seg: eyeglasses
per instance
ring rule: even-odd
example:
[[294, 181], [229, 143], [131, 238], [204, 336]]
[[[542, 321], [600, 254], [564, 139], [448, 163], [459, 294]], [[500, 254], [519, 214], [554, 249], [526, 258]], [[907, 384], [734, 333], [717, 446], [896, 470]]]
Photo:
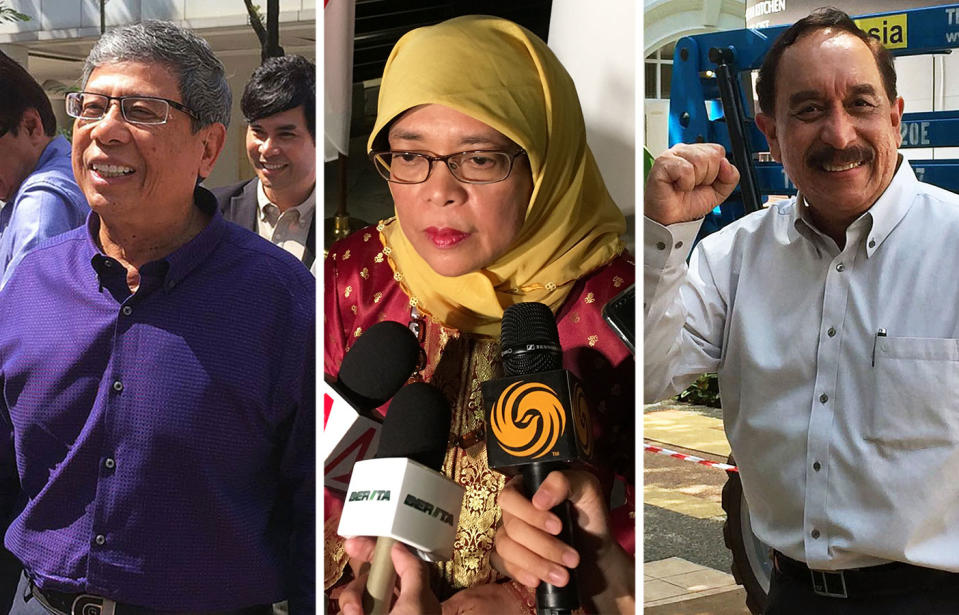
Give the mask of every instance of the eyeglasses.
[[432, 172], [434, 162], [441, 162], [445, 163], [453, 177], [463, 183], [476, 184], [488, 184], [502, 181], [509, 177], [516, 158], [527, 153], [522, 149], [512, 153], [493, 150], [474, 150], [454, 153], [442, 156], [433, 156], [419, 152], [395, 151], [372, 152], [370, 157], [379, 174], [388, 181], [401, 184], [415, 184], [425, 182]]
[[86, 121], [97, 121], [105, 117], [109, 110], [111, 101], [118, 101], [123, 118], [130, 123], [148, 125], [165, 124], [168, 120], [170, 107], [180, 110], [195, 119], [199, 119], [192, 110], [180, 103], [172, 100], [157, 97], [129, 96], [116, 97], [84, 92], [75, 92], [66, 94], [66, 111], [69, 116]]

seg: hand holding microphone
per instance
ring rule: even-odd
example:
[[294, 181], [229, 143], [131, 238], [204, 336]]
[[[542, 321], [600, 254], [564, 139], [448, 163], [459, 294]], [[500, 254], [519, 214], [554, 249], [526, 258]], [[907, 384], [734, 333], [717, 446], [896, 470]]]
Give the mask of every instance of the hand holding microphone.
[[[572, 375], [562, 369], [562, 352], [554, 316], [548, 307], [539, 303], [518, 303], [507, 308], [502, 319], [501, 344], [505, 377], [488, 381], [482, 385], [487, 421], [487, 453], [490, 467], [503, 472], [522, 474], [523, 490], [532, 498], [551, 471], [566, 469], [590, 456], [593, 444], [590, 412], [581, 386]], [[536, 594], [539, 615], [568, 615], [579, 606], [578, 591], [574, 579], [566, 573], [561, 586], [550, 582], [539, 583]], [[574, 545], [574, 525], [569, 504], [560, 499], [552, 511], [553, 518], [559, 522], [558, 534], [567, 545]]]
[[[585, 471], [566, 470], [551, 472], [530, 500], [521, 493], [519, 479], [511, 481], [497, 499], [503, 511], [503, 523], [496, 535], [492, 560], [499, 570], [528, 587], [536, 587], [542, 582], [564, 587], [568, 579], [567, 568], [576, 568], [582, 593], [592, 604], [592, 613], [635, 613], [634, 582], [634, 560], [617, 542], [610, 533], [608, 511], [603, 492], [595, 476]], [[561, 522], [549, 510], [567, 499], [572, 506], [577, 527], [577, 544], [575, 549], [556, 538]]]
[[462, 502], [463, 488], [439, 473], [445, 456], [450, 426], [450, 411], [448, 403], [440, 391], [428, 383], [412, 383], [402, 388], [393, 399], [383, 424], [377, 458], [356, 462], [348, 488], [338, 531], [343, 537], [378, 536], [362, 597], [360, 584], [355, 581], [340, 595], [340, 605], [361, 603], [366, 615], [387, 614], [394, 591], [395, 542], [401, 542], [414, 548], [428, 558], [447, 559], [452, 556], [452, 544]]
[[[395, 602], [390, 610], [388, 615], [439, 615], [441, 611], [440, 603], [429, 587], [427, 571], [425, 563], [414, 555], [402, 543], [394, 543], [390, 551], [391, 561], [399, 581], [399, 591]], [[372, 537], [354, 537], [345, 541], [345, 549], [353, 562], [369, 562], [373, 560], [376, 542]], [[343, 615], [363, 615], [362, 604], [362, 585], [358, 582], [352, 591], [345, 591], [340, 597], [339, 605]]]

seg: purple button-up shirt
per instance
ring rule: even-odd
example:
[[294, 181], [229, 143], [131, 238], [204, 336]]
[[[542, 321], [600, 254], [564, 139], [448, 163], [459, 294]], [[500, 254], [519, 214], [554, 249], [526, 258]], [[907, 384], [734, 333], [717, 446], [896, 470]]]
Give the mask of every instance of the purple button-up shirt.
[[[101, 253], [95, 243], [100, 219], [91, 213], [87, 225], [53, 239], [26, 256], [0, 295], [0, 473], [5, 504], [15, 501], [5, 543], [41, 588], [101, 595], [122, 602], [167, 611], [225, 610], [289, 598], [292, 613], [312, 613], [314, 572], [315, 285], [313, 277], [294, 257], [216, 214], [200, 234], [166, 258], [142, 266], [139, 290], [130, 294], [123, 265]], [[206, 212], [215, 212], [212, 195], [198, 188], [197, 201]]]

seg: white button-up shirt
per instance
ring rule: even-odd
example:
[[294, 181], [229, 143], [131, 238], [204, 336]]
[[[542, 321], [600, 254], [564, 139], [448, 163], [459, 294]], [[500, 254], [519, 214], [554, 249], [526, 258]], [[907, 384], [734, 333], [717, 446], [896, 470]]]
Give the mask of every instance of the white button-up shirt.
[[304, 254], [310, 225], [313, 220], [315, 209], [315, 186], [305, 201], [294, 207], [289, 208], [281, 213], [278, 207], [269, 200], [264, 191], [262, 183], [257, 180], [257, 231], [259, 235], [290, 253], [301, 260]]
[[726, 433], [739, 468], [755, 535], [776, 549], [817, 569], [835, 570], [898, 561], [959, 572], [959, 277], [952, 268], [959, 267], [959, 196], [920, 182], [905, 161], [880, 199], [847, 228], [845, 249], [814, 228], [800, 196], [748, 216], [704, 239], [685, 263], [700, 222], [663, 226], [646, 219], [644, 243], [645, 397], [650, 402], [675, 394], [702, 373], [718, 371]]

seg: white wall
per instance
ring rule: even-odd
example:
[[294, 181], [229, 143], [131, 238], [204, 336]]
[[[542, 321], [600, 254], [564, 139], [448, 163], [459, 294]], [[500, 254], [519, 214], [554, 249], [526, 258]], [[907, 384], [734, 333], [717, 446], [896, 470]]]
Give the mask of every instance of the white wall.
[[635, 128], [636, 29], [637, 17], [635, 3], [618, 0], [597, 0], [588, 4], [577, 0], [554, 0], [547, 42], [573, 78], [585, 117], [588, 143], [595, 157], [611, 196], [626, 216], [635, 213]]
[[[74, 38], [94, 35], [99, 32], [100, 16], [100, 0], [7, 0], [6, 5], [31, 17], [31, 21], [0, 24], [0, 43], [24, 40], [38, 40], [56, 38]], [[247, 13], [243, 0], [110, 0], [106, 5], [105, 13], [107, 26], [124, 25], [146, 19], [160, 19], [181, 22], [193, 28], [246, 24]], [[316, 0], [280, 0], [280, 21], [315, 20]]]

